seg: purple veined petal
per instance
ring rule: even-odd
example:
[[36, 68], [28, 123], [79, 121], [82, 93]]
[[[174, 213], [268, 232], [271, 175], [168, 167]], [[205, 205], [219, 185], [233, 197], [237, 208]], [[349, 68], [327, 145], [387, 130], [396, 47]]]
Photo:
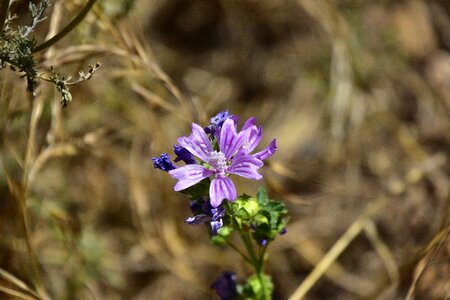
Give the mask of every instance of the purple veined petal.
[[209, 140], [207, 135], [203, 129], [198, 124], [192, 123], [192, 134], [188, 137], [181, 137], [178, 139], [178, 143], [185, 148], [190, 152], [204, 161], [207, 161], [209, 154], [214, 150]]
[[251, 155], [247, 154], [245, 150], [240, 150], [233, 159], [233, 161], [228, 171], [232, 174], [238, 175], [246, 178], [258, 180], [262, 179], [262, 175], [256, 171], [264, 164], [261, 160]]
[[221, 204], [224, 199], [227, 199], [228, 201], [232, 201], [236, 200], [237, 196], [236, 189], [232, 181], [229, 177], [219, 175], [214, 179], [212, 181], [210, 187], [210, 194], [211, 204], [215, 209]]
[[263, 134], [263, 130], [262, 127], [257, 128], [256, 126], [251, 127], [251, 128], [249, 137], [245, 145], [246, 146], [245, 149], [246, 149], [248, 153], [252, 152], [257, 146], [260, 142], [262, 138]]
[[174, 190], [177, 191], [183, 190], [194, 185], [202, 180], [207, 177], [211, 176], [215, 171], [207, 169], [201, 165], [192, 164], [190, 165], [186, 165], [182, 167], [169, 171], [169, 174], [174, 178], [179, 180], [174, 187]]
[[248, 154], [246, 150], [240, 150], [235, 156], [232, 161], [230, 168], [231, 169], [240, 165], [241, 164], [249, 164], [253, 165], [258, 168], [262, 167], [264, 164], [262, 161], [253, 155]]
[[250, 128], [237, 134], [233, 119], [228, 118], [224, 123], [222, 127], [220, 136], [219, 145], [220, 150], [225, 156], [228, 159], [234, 155], [236, 151], [240, 149], [247, 140], [250, 133]]
[[257, 127], [255, 126], [256, 122], [256, 118], [254, 117], [250, 117], [245, 123], [242, 128], [242, 131], [249, 129], [250, 129], [250, 132], [248, 140], [244, 143], [244, 147], [247, 151], [249, 153], [254, 150], [261, 140], [262, 138], [263, 132], [262, 127]]
[[242, 130], [242, 131], [247, 129], [255, 125], [256, 123], [256, 118], [254, 117], [252, 117], [248, 119], [244, 124], [241, 130]]
[[253, 155], [255, 157], [261, 160], [264, 160], [268, 158], [274, 154], [276, 152], [277, 148], [276, 139], [273, 139], [267, 147], [261, 151]]
[[239, 120], [239, 116], [235, 115], [231, 115], [229, 118], [233, 120], [235, 126], [237, 126]]

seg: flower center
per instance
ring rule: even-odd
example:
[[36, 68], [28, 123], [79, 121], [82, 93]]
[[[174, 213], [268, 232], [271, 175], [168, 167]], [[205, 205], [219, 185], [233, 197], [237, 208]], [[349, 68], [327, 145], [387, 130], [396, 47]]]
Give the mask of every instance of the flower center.
[[218, 173], [225, 174], [227, 167], [227, 161], [225, 156], [222, 152], [214, 151], [209, 154], [209, 162], [208, 162]]

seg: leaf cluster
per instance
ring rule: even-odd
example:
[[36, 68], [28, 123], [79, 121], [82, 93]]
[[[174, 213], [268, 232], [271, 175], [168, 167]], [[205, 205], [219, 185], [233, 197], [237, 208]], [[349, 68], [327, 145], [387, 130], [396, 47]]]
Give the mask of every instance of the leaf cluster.
[[282, 234], [288, 221], [288, 212], [285, 206], [282, 202], [269, 199], [266, 190], [260, 186], [256, 197], [245, 195], [240, 196], [235, 202], [228, 206], [227, 213], [224, 219], [224, 226], [218, 232], [217, 236], [212, 237], [213, 242], [220, 244], [225, 244], [233, 231], [244, 232], [249, 232], [254, 240], [258, 245], [265, 246], [275, 239], [278, 235]]
[[264, 299], [264, 289], [267, 289], [266, 293], [271, 294], [274, 288], [271, 277], [264, 274], [262, 274], [260, 279], [256, 274], [248, 278], [246, 283], [242, 285], [237, 285], [237, 291], [238, 295], [235, 300], [247, 300]]

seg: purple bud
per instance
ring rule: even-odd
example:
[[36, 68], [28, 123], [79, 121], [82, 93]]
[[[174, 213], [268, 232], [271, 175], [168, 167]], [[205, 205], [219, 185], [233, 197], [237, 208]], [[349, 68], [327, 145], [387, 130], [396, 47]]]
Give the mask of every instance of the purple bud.
[[280, 235], [285, 235], [283, 234], [287, 233], [287, 229], [285, 228], [284, 228], [280, 231]]
[[195, 164], [196, 162], [196, 161], [192, 153], [190, 153], [187, 149], [175, 144], [174, 147], [174, 152], [177, 156], [174, 161], [176, 162], [180, 161], [184, 161], [187, 164]]
[[211, 219], [210, 216], [209, 216], [205, 214], [199, 214], [192, 217], [187, 218], [185, 221], [187, 224], [195, 226], [203, 224], [207, 222]]
[[170, 160], [170, 158], [168, 154], [166, 153], [162, 154], [161, 153], [160, 157], [153, 157], [152, 159], [154, 168], [163, 170], [164, 171], [169, 171], [177, 168]]
[[262, 239], [260, 242], [261, 246], [265, 247], [266, 245], [267, 247], [268, 241], [267, 239], [266, 239]]
[[203, 212], [203, 206], [204, 200], [201, 198], [191, 201], [189, 206], [193, 214], [198, 214]]
[[210, 224], [211, 224], [212, 236], [216, 236], [218, 232], [219, 229], [223, 226], [223, 222], [222, 219], [217, 220], [219, 221], [211, 221]]
[[238, 116], [231, 115], [229, 114], [227, 109], [227, 111], [224, 111], [220, 112], [210, 119], [211, 124], [204, 128], [204, 131], [209, 134], [212, 134], [216, 139], [220, 135], [220, 131], [222, 126], [227, 119], [230, 118], [234, 121], [235, 125], [236, 124], [238, 120]]
[[236, 277], [235, 273], [231, 272], [225, 272], [213, 282], [210, 287], [214, 289], [215, 289], [221, 300], [233, 300], [237, 299], [238, 294], [237, 291], [236, 281]]
[[212, 220], [215, 221], [219, 220], [220, 219], [225, 216], [225, 209], [219, 206], [219, 207], [211, 209]]

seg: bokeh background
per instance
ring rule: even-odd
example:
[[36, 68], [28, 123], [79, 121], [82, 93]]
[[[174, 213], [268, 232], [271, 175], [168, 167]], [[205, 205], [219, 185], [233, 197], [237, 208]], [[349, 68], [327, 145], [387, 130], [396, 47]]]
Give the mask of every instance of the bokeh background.
[[[36, 97], [32, 98], [19, 74], [3, 68], [0, 73], [0, 239], [0, 299], [17, 299], [5, 292], [5, 288], [20, 290], [34, 299], [32, 293], [18, 287], [18, 278], [32, 290], [44, 290], [54, 299], [216, 299], [208, 285], [225, 270], [234, 270], [241, 280], [251, 273], [232, 250], [211, 245], [206, 228], [186, 226], [184, 219], [190, 216], [187, 199], [173, 190], [174, 180], [166, 173], [153, 169], [151, 157], [170, 152], [177, 137], [189, 134], [191, 122], [207, 125], [210, 117], [225, 109], [244, 120], [253, 115], [264, 128], [263, 145], [276, 136], [279, 149], [263, 169], [263, 181], [238, 180], [238, 192], [254, 194], [258, 186], [264, 185], [272, 198], [285, 201], [291, 216], [287, 232], [271, 245], [267, 267], [276, 285], [274, 299], [288, 299], [336, 243], [349, 244], [325, 271], [315, 279], [306, 299], [403, 299], [409, 294], [418, 299], [448, 299], [450, 295], [450, 242], [448, 238], [450, 193], [450, 1], [427, 1], [299, 0], [188, 0], [101, 0], [78, 27], [55, 46], [37, 55], [40, 69], [47, 72], [52, 65], [64, 74], [74, 74], [99, 60], [103, 66], [92, 79], [70, 88], [74, 101], [61, 110], [60, 96], [51, 85], [41, 84]], [[53, 35], [80, 11], [85, 1], [55, 1], [35, 38], [40, 42]], [[27, 1], [17, 1], [13, 7], [19, 18], [15, 24], [28, 22]], [[341, 238], [350, 226], [361, 229], [353, 236]]]

